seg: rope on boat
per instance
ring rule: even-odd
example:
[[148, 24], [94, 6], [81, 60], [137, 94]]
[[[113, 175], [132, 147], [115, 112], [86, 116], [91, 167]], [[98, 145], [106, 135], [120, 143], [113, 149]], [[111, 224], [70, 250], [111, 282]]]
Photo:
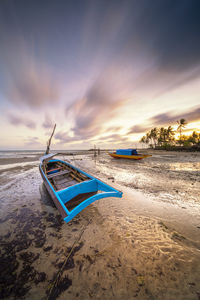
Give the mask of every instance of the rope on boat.
[[91, 223], [91, 218], [86, 225], [85, 225], [80, 234], [73, 244], [71, 249], [69, 253], [66, 258], [66, 260], [63, 264], [60, 270], [59, 270], [55, 279], [52, 283], [49, 288], [49, 292], [47, 298], [47, 300], [50, 300], [55, 299], [54, 296], [56, 289], [58, 284], [61, 279], [64, 269], [67, 263], [68, 262], [71, 255], [72, 254], [76, 244], [79, 242], [87, 226]]

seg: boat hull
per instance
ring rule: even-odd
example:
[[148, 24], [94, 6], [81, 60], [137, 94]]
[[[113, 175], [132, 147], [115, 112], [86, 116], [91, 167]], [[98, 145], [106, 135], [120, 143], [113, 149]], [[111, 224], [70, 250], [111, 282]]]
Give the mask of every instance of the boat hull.
[[[46, 188], [48, 192], [62, 216], [64, 221], [68, 222], [90, 204], [99, 199], [109, 197], [115, 197], [122, 198], [122, 192], [117, 190], [91, 175], [81, 170], [66, 162], [59, 160], [54, 160], [54, 159], [47, 162], [41, 161], [39, 168], [40, 172]], [[54, 165], [62, 167], [57, 168], [53, 168]], [[48, 170], [49, 165], [50, 169]]]
[[118, 159], [122, 158], [125, 159], [139, 160], [152, 156], [150, 155], [144, 155], [140, 154], [136, 155], [122, 155], [114, 153], [109, 153], [111, 152], [107, 153], [112, 157]]

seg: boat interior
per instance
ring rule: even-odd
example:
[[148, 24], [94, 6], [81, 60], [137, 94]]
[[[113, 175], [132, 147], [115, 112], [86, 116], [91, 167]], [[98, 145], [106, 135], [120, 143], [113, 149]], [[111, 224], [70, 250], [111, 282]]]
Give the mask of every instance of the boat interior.
[[77, 170], [67, 165], [60, 161], [52, 161], [54, 162], [49, 162], [45, 164], [43, 164], [43, 170], [48, 179], [53, 187], [55, 191], [59, 191], [68, 187], [87, 180], [91, 179], [85, 175], [81, 173]]
[[96, 188], [96, 190], [91, 192], [88, 185], [88, 191], [84, 189], [84, 190], [79, 189], [78, 187], [79, 194], [72, 197], [69, 202], [66, 198], [66, 194], [65, 192], [67, 188], [75, 185], [79, 183], [88, 181], [92, 181], [92, 179], [75, 169], [59, 160], [54, 160], [43, 164], [43, 170], [45, 174], [55, 191], [60, 197], [63, 203], [64, 203], [68, 210], [71, 210], [72, 208], [86, 199], [94, 195], [98, 192]]

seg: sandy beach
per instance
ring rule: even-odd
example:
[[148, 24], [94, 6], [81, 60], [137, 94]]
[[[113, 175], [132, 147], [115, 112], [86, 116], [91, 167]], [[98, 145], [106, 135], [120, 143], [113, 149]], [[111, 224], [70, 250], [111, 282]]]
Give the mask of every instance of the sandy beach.
[[158, 151], [147, 151], [153, 156], [145, 160], [139, 161], [115, 160], [103, 152], [95, 158], [92, 153], [61, 157], [117, 188], [123, 192], [123, 198], [119, 199], [112, 198], [102, 199], [89, 206], [70, 222], [66, 224], [53, 204], [42, 182], [38, 168], [40, 153], [20, 153], [1, 154], [0, 159], [0, 212], [1, 233], [0, 294], [1, 299], [131, 299], [200, 300], [200, 294], [200, 153], [185, 153]]

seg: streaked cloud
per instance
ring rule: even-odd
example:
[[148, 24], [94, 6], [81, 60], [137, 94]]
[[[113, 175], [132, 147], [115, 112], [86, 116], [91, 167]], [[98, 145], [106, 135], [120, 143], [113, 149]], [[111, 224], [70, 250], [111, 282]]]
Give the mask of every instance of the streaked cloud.
[[18, 74], [12, 74], [12, 78], [8, 86], [7, 93], [7, 98], [12, 102], [18, 104], [23, 104], [29, 107], [34, 108], [40, 107], [44, 104], [50, 105], [58, 100], [58, 91], [55, 83], [52, 78], [50, 78], [49, 74], [46, 70], [35, 65], [33, 68], [28, 64], [21, 67], [23, 68], [16, 73]]
[[[186, 69], [192, 68], [200, 63], [200, 37], [199, 33], [200, 21], [199, 15], [200, 5], [199, 1], [190, 1], [184, 0], [180, 2], [179, 0], [172, 0], [162, 1], [156, 0], [152, 2], [146, 1], [133, 2], [131, 14], [132, 13], [133, 17], [132, 26], [134, 23], [133, 33], [132, 37], [134, 38], [134, 32], [139, 38], [139, 40], [143, 47], [147, 49], [155, 55], [161, 68], [166, 70], [164, 72], [180, 72]], [[135, 7], [135, 15], [133, 10]], [[138, 18], [135, 17], [137, 13]]]
[[10, 123], [15, 126], [24, 126], [30, 129], [35, 129], [36, 127], [36, 123], [28, 118], [24, 117], [11, 114], [7, 114], [9, 115], [7, 116]]
[[[128, 135], [131, 134], [143, 133], [146, 132], [154, 127], [159, 126], [167, 126], [176, 124], [178, 120], [182, 118], [186, 119], [186, 122], [192, 122], [200, 120], [200, 107], [196, 107], [191, 110], [186, 112], [179, 113], [173, 112], [169, 112], [156, 115], [155, 116], [144, 121], [145, 125], [141, 124], [135, 125], [132, 127], [130, 129], [127, 133]], [[191, 129], [187, 130], [191, 132]]]
[[200, 131], [196, 129], [198, 128], [193, 127], [191, 128], [184, 128], [183, 132], [184, 130], [184, 133], [190, 133], [191, 135], [191, 132], [196, 131]]
[[104, 131], [109, 132], [116, 132], [120, 131], [123, 127], [124, 126], [111, 126], [105, 129], [107, 130]]
[[200, 107], [196, 107], [191, 110], [192, 111], [179, 113], [170, 112], [157, 115], [150, 119], [149, 118], [149, 122], [155, 125], [164, 125], [176, 123], [176, 121], [181, 119], [182, 118], [186, 119], [186, 121], [191, 122], [200, 120]]
[[[199, 32], [200, 24], [200, 2], [196, 0], [156, 0], [152, 1], [144, 0], [124, 0], [124, 2], [113, 0], [89, 1], [67, 1], [63, 0], [55, 1], [33, 1], [20, 0], [16, 1], [0, 1], [0, 103], [2, 115], [1, 123], [6, 126], [8, 131], [12, 132], [14, 126], [7, 126], [7, 118], [10, 124], [15, 125], [16, 136], [21, 132], [21, 136], [27, 134], [27, 128], [31, 130], [36, 128], [37, 121], [37, 133], [41, 140], [50, 135], [55, 120], [58, 131], [55, 135], [55, 140], [61, 145], [67, 143], [83, 145], [94, 141], [101, 142], [107, 141], [107, 145], [120, 142], [128, 143], [130, 139], [141, 139], [139, 135], [156, 126], [174, 125], [179, 118], [184, 118], [189, 122], [199, 119], [199, 106], [200, 60], [200, 36]], [[12, 143], [11, 138], [8, 145]]]
[[150, 126], [138, 125], [134, 125], [134, 126], [130, 128], [129, 132], [127, 134], [142, 133], [150, 129], [151, 128]]
[[80, 137], [76, 137], [76, 136], [73, 137], [69, 136], [69, 134], [68, 133], [59, 131], [60, 132], [56, 133], [54, 137], [55, 139], [56, 140], [63, 143], [71, 142], [80, 141]]
[[86, 138], [91, 138], [98, 134], [102, 132], [104, 127], [104, 123], [108, 122], [109, 120], [113, 118], [119, 113], [119, 108], [126, 104], [126, 100], [117, 95], [116, 89], [109, 86], [109, 80], [105, 73], [105, 79], [100, 78], [90, 87], [86, 93], [82, 98], [78, 100], [66, 110], [66, 113], [73, 115], [74, 121], [74, 126], [72, 130], [75, 136]]
[[54, 123], [51, 118], [50, 118], [48, 114], [45, 114], [45, 119], [43, 123], [42, 124], [43, 128], [48, 129], [49, 129], [53, 128], [54, 124]]
[[4, 72], [4, 79], [5, 83], [2, 89], [2, 91], [7, 100], [13, 104], [23, 107], [24, 106], [31, 108], [31, 109], [41, 107], [46, 104], [51, 105], [58, 101], [59, 97], [59, 87], [57, 77], [59, 76], [54, 76], [50, 66], [41, 59], [35, 55], [34, 47], [25, 41], [23, 37], [20, 34], [14, 37], [7, 37], [2, 40], [2, 46], [1, 55], [3, 59], [3, 63], [2, 64]]
[[37, 147], [42, 145], [41, 142], [40, 142], [38, 137], [28, 137], [24, 139], [24, 144], [27, 146], [31, 146], [33, 148], [36, 146]]
[[110, 143], [114, 142], [115, 143], [120, 142], [124, 142], [129, 140], [127, 136], [124, 136], [120, 134], [112, 134], [110, 135], [101, 137], [97, 139], [100, 142], [106, 142], [104, 143], [108, 142]]

